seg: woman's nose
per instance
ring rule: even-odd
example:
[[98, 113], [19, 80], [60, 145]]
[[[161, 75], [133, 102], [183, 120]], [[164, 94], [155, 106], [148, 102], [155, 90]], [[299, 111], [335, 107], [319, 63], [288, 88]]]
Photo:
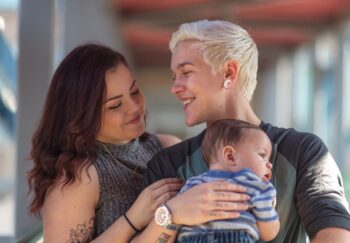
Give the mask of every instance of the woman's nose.
[[174, 79], [170, 91], [174, 96], [178, 96], [179, 93], [184, 91], [185, 87], [184, 86], [178, 79]]
[[140, 105], [138, 101], [133, 99], [130, 99], [128, 102], [128, 104], [127, 109], [128, 113], [132, 113], [136, 112], [140, 109]]

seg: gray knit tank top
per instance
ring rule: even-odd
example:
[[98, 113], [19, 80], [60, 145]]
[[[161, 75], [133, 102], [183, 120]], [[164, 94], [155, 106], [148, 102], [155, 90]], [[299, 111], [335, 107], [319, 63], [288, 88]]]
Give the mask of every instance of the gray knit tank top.
[[95, 211], [94, 238], [100, 235], [120, 217], [125, 212], [129, 209], [140, 193], [143, 189], [142, 176], [147, 166], [147, 162], [162, 148], [158, 139], [155, 135], [147, 134], [145, 138], [133, 141], [124, 145], [117, 145], [97, 143], [97, 159], [93, 164], [96, 168], [99, 180], [99, 201]]

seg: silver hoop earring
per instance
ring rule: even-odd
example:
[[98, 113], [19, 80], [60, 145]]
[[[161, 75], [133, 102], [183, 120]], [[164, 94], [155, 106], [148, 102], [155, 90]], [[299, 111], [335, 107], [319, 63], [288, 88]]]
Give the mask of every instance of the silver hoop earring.
[[225, 86], [223, 87], [227, 89], [231, 87], [232, 83], [232, 81], [228, 79], [227, 78], [224, 82], [223, 86]]

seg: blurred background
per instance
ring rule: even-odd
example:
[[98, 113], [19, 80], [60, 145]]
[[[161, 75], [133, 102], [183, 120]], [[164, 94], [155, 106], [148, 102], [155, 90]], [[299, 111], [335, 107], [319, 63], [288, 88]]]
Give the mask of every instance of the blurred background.
[[350, 92], [350, 0], [166, 0], [0, 0], [0, 243], [21, 241], [26, 242], [31, 235], [40, 229], [40, 218], [28, 217], [27, 211], [29, 199], [26, 195], [27, 189], [25, 173], [32, 163], [27, 160], [30, 149], [30, 140], [39, 118], [49, 83], [54, 70], [65, 55], [77, 45], [91, 41], [105, 44], [122, 52], [128, 59], [135, 75], [145, 94], [148, 108], [148, 131], [153, 132], [161, 132], [172, 133], [184, 139], [196, 134], [203, 129], [203, 125], [189, 128], [184, 125], [182, 106], [170, 93], [170, 53], [168, 49], [168, 42], [172, 32], [182, 23], [203, 19], [222, 19], [234, 22], [247, 29], [255, 40], [260, 51], [259, 64], [258, 85], [252, 103], [259, 116], [265, 121], [279, 126], [294, 127], [303, 131], [313, 132], [322, 138], [327, 145], [341, 169], [348, 198], [350, 197], [350, 95], [345, 92]]

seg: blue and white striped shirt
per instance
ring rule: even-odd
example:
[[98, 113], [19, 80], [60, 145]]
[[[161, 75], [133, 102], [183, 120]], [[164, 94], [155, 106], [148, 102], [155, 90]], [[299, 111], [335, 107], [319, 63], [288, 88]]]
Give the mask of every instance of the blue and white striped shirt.
[[250, 208], [249, 210], [240, 212], [240, 217], [226, 220], [216, 220], [208, 222], [204, 224], [193, 226], [183, 226], [178, 235], [179, 239], [186, 235], [193, 235], [193, 234], [206, 232], [209, 230], [246, 230], [254, 239], [259, 240], [259, 231], [256, 224], [256, 221], [265, 221], [263, 222], [273, 221], [279, 218], [274, 208], [276, 194], [276, 190], [270, 182], [265, 182], [253, 173], [252, 173], [250, 169], [244, 169], [238, 172], [234, 172], [214, 170], [210, 170], [198, 176], [194, 176], [187, 180], [185, 184], [180, 191], [181, 194], [196, 185], [209, 182], [218, 181], [224, 181], [241, 185], [247, 188], [246, 193], [252, 198], [248, 201]]

